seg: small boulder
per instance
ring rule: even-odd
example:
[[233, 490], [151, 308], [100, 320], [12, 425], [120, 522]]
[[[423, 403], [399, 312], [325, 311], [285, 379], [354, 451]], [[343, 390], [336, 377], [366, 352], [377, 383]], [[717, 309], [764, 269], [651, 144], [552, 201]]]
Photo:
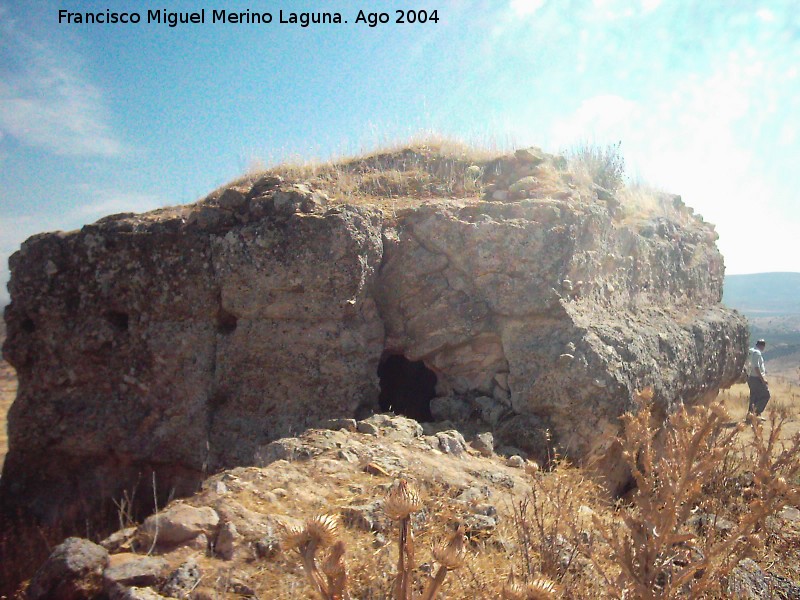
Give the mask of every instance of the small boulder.
[[378, 426], [371, 422], [365, 420], [357, 422], [357, 432], [369, 435], [377, 436], [379, 432]]
[[525, 464], [525, 460], [521, 456], [517, 455], [512, 455], [507, 458], [506, 462], [507, 466], [514, 468], [523, 468]]
[[357, 424], [355, 419], [345, 418], [338, 418], [336, 419], [330, 419], [323, 421], [320, 425], [321, 428], [333, 430], [339, 430], [356, 431]]
[[161, 593], [168, 596], [181, 599], [188, 598], [192, 590], [197, 587], [201, 577], [201, 572], [197, 562], [193, 559], [189, 559], [172, 572], [161, 589]]
[[487, 486], [481, 487], [474, 485], [463, 490], [456, 498], [457, 501], [468, 503], [475, 503], [486, 499], [491, 495], [491, 491]]
[[449, 430], [435, 434], [438, 440], [439, 448], [443, 453], [458, 456], [466, 451], [466, 443], [461, 433], [455, 430]]
[[166, 597], [160, 594], [148, 587], [126, 587], [118, 584], [106, 592], [109, 600], [165, 600]]
[[533, 176], [528, 176], [522, 178], [510, 186], [509, 187], [509, 192], [516, 197], [525, 197], [527, 193], [535, 190], [539, 187], [539, 182], [537, 178]]
[[103, 572], [109, 564], [109, 555], [105, 548], [88, 540], [80, 538], [68, 538], [55, 548], [43, 565], [35, 573], [29, 585], [27, 593], [30, 600], [80, 600], [94, 597], [103, 591]]
[[327, 205], [328, 200], [325, 195], [310, 189], [305, 185], [301, 184], [294, 184], [296, 185], [287, 186], [275, 192], [273, 196], [273, 202], [276, 212], [287, 215], [299, 212], [308, 214], [322, 212]]
[[163, 580], [168, 564], [165, 559], [158, 557], [146, 556], [129, 553], [115, 554], [111, 558], [109, 567], [104, 570], [104, 583], [107, 590], [112, 589], [117, 585], [129, 587], [146, 587], [154, 585]]
[[765, 573], [757, 563], [751, 559], [747, 558], [739, 562], [737, 566], [732, 570], [728, 580], [728, 588], [727, 590], [729, 597], [738, 600], [759, 600], [771, 598], [770, 589]]
[[283, 178], [277, 175], [265, 175], [257, 180], [254, 184], [249, 194], [250, 197], [254, 197], [259, 196], [267, 192], [280, 186], [283, 182]]
[[391, 522], [385, 514], [383, 508], [383, 500], [376, 500], [367, 504], [349, 506], [342, 508], [341, 513], [344, 522], [346, 526], [366, 531], [383, 532], [387, 531], [391, 527]]
[[210, 534], [215, 533], [219, 522], [219, 516], [213, 508], [207, 507], [195, 507], [185, 504], [179, 503], [173, 505], [161, 512], [150, 516], [145, 521], [137, 530], [137, 541], [140, 548], [150, 546], [154, 543], [161, 546], [172, 546], [186, 543], [196, 538], [202, 534]]
[[735, 524], [730, 520], [711, 513], [698, 512], [690, 517], [686, 524], [693, 528], [699, 533], [707, 533], [711, 530], [714, 530], [716, 535], [728, 536], [735, 528]]
[[472, 442], [472, 447], [479, 452], [482, 456], [489, 457], [494, 454], [494, 439], [491, 432], [484, 432], [476, 435]]
[[786, 506], [777, 514], [783, 520], [795, 523], [800, 523], [800, 511], [798, 508], [791, 506]]
[[228, 188], [219, 196], [218, 203], [220, 207], [230, 210], [234, 210], [243, 206], [246, 202], [246, 195], [242, 192], [233, 188]]
[[242, 537], [238, 532], [235, 524], [228, 522], [221, 526], [217, 535], [214, 549], [217, 554], [226, 560], [231, 560], [234, 556], [237, 546], [241, 542]]
[[497, 526], [497, 520], [496, 516], [490, 516], [482, 514], [471, 513], [466, 515], [462, 519], [462, 523], [464, 527], [466, 535], [470, 538], [486, 538], [491, 536]]
[[530, 148], [519, 149], [515, 151], [515, 156], [518, 161], [525, 164], [530, 164], [535, 166], [541, 164], [545, 159], [545, 155], [540, 148], [532, 147]]
[[130, 550], [130, 545], [135, 535], [136, 531], [136, 527], [129, 527], [115, 532], [110, 535], [99, 543], [103, 547], [110, 553], [116, 553], [125, 550]]

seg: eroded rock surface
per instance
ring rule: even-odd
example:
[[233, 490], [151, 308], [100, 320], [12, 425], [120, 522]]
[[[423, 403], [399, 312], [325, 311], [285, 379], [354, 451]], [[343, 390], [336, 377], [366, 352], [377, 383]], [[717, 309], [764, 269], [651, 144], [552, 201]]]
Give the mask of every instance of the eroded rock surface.
[[[210, 471], [272, 460], [293, 449], [270, 442], [333, 419], [360, 418], [382, 408], [413, 416], [435, 413], [455, 422], [442, 428], [493, 432], [496, 447], [510, 446], [526, 458], [543, 461], [556, 445], [559, 452], [600, 465], [614, 486], [622, 477], [611, 440], [636, 390], [650, 384], [665, 411], [675, 402], [692, 402], [734, 382], [741, 370], [748, 337], [744, 318], [720, 305], [724, 269], [713, 229], [673, 197], [660, 198], [675, 210], [646, 216], [627, 217], [608, 190], [576, 186], [568, 173], [559, 174], [555, 159], [535, 150], [482, 164], [467, 173], [486, 175], [485, 199], [434, 198], [397, 211], [331, 203], [319, 184], [287, 183], [275, 175], [225, 190], [192, 206], [140, 215], [114, 215], [75, 232], [34, 235], [10, 260], [12, 274], [4, 356], [19, 372], [19, 393], [9, 415], [10, 449], [0, 481], [0, 501], [6, 514], [25, 513], [40, 522], [81, 521], [93, 506], [154, 482], [159, 498], [191, 494]], [[393, 355], [406, 366], [393, 371], [395, 389], [381, 391], [378, 370]], [[417, 376], [403, 389], [402, 374], [421, 371], [429, 381], [422, 387]], [[152, 510], [152, 490], [135, 496]], [[361, 420], [358, 431], [381, 425]], [[540, 183], [548, 173], [552, 180], [543, 192]]]

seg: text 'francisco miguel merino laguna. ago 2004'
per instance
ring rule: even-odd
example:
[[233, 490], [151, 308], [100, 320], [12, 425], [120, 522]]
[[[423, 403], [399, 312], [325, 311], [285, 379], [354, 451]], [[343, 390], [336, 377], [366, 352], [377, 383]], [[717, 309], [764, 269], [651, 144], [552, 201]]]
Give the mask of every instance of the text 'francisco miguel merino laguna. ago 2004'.
[[[165, 9], [143, 11], [119, 12], [110, 10], [91, 12], [73, 12], [63, 8], [58, 11], [58, 24], [81, 25], [134, 24], [165, 24], [171, 28], [183, 24], [289, 24], [304, 27], [319, 24], [344, 24], [351, 22], [338, 12], [287, 12], [279, 10], [277, 16], [270, 12], [262, 12], [247, 10], [239, 12], [213, 9], [207, 11], [203, 8], [197, 11], [172, 12]], [[387, 23], [410, 24], [437, 23], [439, 19], [438, 10], [395, 10], [393, 18], [389, 13], [381, 12], [366, 13], [360, 9], [352, 23], [365, 24], [371, 27]]]

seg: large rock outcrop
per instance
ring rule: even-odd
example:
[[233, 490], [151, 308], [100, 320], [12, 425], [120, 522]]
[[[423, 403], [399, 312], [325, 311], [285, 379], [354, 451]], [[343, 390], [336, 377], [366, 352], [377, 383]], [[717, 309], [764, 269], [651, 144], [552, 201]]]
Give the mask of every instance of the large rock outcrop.
[[[96, 504], [155, 482], [159, 495], [191, 493], [209, 471], [257, 463], [269, 442], [330, 418], [350, 417], [388, 408], [407, 414], [425, 414], [430, 395], [467, 408], [464, 419], [483, 418], [499, 440], [533, 455], [545, 455], [555, 446], [577, 459], [593, 461], [615, 481], [614, 432], [636, 389], [651, 384], [666, 411], [672, 402], [692, 402], [734, 382], [742, 368], [747, 336], [745, 319], [720, 305], [724, 268], [713, 229], [672, 197], [661, 197], [671, 209], [643, 216], [627, 214], [609, 191], [580, 185], [538, 152], [523, 153], [466, 170], [471, 177], [484, 174], [485, 199], [434, 198], [397, 210], [329, 203], [320, 183], [288, 183], [273, 175], [230, 188], [192, 206], [139, 215], [115, 215], [71, 233], [42, 234], [29, 239], [11, 259], [11, 303], [5, 314], [9, 332], [3, 353], [19, 374], [19, 393], [9, 415], [10, 449], [0, 481], [0, 501], [6, 514], [24, 512], [41, 521], [81, 520]], [[377, 372], [391, 360], [407, 365], [384, 377], [384, 390]], [[423, 371], [433, 384], [428, 397], [415, 380]], [[136, 496], [152, 506], [152, 493]]]

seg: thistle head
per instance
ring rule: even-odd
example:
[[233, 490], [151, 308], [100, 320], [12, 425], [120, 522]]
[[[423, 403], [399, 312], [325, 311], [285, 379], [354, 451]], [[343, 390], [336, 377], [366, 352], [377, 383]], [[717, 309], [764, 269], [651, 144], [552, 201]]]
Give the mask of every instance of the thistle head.
[[394, 520], [400, 520], [408, 518], [411, 513], [419, 511], [422, 507], [422, 502], [419, 494], [415, 488], [404, 479], [400, 479], [396, 485], [392, 487], [387, 496], [384, 503], [384, 511], [388, 517]]
[[284, 545], [287, 549], [297, 549], [302, 552], [306, 548], [311, 545], [318, 548], [326, 547], [332, 544], [338, 534], [339, 528], [339, 520], [337, 516], [328, 514], [317, 515], [310, 519], [302, 526], [287, 526], [283, 541]]
[[433, 552], [434, 558], [444, 567], [449, 570], [460, 568], [464, 564], [465, 554], [465, 539], [463, 527], [459, 527], [457, 531], [453, 534], [447, 542], [435, 548]]
[[542, 577], [536, 579], [524, 586], [514, 581], [513, 572], [502, 588], [502, 596], [504, 600], [551, 600], [557, 598], [560, 591], [559, 586], [554, 582], [546, 578]]
[[526, 586], [527, 600], [550, 600], [556, 598], [561, 590], [555, 582], [543, 577], [539, 577]]
[[309, 538], [317, 542], [318, 547], [327, 547], [333, 543], [339, 532], [340, 522], [338, 516], [329, 514], [320, 514], [307, 521], [305, 529]]
[[505, 600], [526, 600], [527, 596], [524, 588], [518, 583], [509, 578], [509, 580], [503, 585], [502, 592], [502, 598]]

